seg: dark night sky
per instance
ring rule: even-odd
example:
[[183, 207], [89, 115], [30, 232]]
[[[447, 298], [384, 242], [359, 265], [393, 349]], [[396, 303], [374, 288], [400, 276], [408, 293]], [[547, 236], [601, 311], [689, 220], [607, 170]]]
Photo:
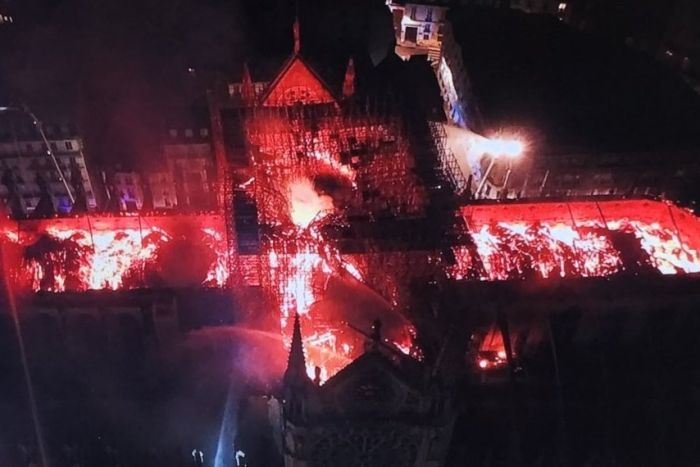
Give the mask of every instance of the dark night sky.
[[[71, 114], [87, 137], [89, 156], [96, 162], [121, 162], [146, 168], [158, 164], [158, 143], [167, 120], [176, 119], [177, 110], [189, 105], [192, 96], [183, 91], [194, 87], [186, 68], [221, 71], [238, 75], [242, 61], [268, 57], [280, 60], [291, 51], [291, 24], [296, 7], [293, 0], [24, 0], [14, 2], [17, 23], [7, 39], [0, 41], [0, 86], [6, 89], [16, 103], [27, 102], [45, 121]], [[698, 109], [697, 98], [682, 82], [643, 57], [636, 56], [619, 44], [614, 46], [602, 39], [569, 31], [555, 21], [514, 13], [493, 15], [468, 11], [454, 28], [465, 44], [465, 60], [486, 125], [528, 125], [549, 135], [549, 143], [582, 145], [600, 149], [631, 149], [630, 142], [646, 147], [658, 135], [660, 143], [673, 143], [693, 132]], [[335, 60], [363, 53], [391, 39], [391, 17], [383, 0], [298, 0], [304, 52]]]
[[[0, 82], [15, 103], [28, 103], [44, 120], [61, 119], [66, 115], [77, 120], [87, 138], [90, 155], [96, 163], [122, 161], [128, 165], [136, 161], [143, 167], [143, 161], [157, 163], [158, 140], [171, 110], [188, 104], [188, 98], [183, 98], [183, 90], [188, 88], [186, 69], [226, 71], [236, 68], [245, 60], [262, 55], [281, 57], [291, 52], [291, 24], [296, 7], [292, 0], [26, 0], [14, 4], [17, 23], [9, 38], [0, 45], [0, 52], [5, 58]], [[384, 38], [391, 35], [390, 15], [381, 0], [343, 0], [331, 2], [301, 0], [299, 6], [305, 49], [316, 48], [315, 52], [326, 54], [366, 51], [378, 24], [384, 28]]]
[[472, 8], [452, 11], [456, 37], [461, 44], [464, 60], [485, 128], [512, 127], [523, 128], [527, 134], [538, 135], [537, 147], [555, 150], [622, 151], [693, 148], [700, 142], [700, 98], [675, 70], [668, 69], [646, 54], [632, 50], [620, 40], [576, 31], [552, 17], [529, 15], [522, 12]]

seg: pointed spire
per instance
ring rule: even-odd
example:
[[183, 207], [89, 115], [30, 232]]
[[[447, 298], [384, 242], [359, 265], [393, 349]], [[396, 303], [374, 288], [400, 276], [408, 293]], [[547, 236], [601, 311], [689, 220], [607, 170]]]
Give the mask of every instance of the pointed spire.
[[247, 62], [243, 63], [242, 79], [241, 98], [245, 104], [252, 104], [255, 99], [255, 92], [254, 85]]
[[348, 98], [354, 95], [355, 89], [355, 72], [354, 61], [352, 57], [350, 57], [346, 71], [343, 86], [343, 97]]
[[299, 54], [301, 46], [300, 39], [300, 26], [299, 22], [298, 13], [297, 14], [293, 25], [294, 41], [294, 54], [297, 55]]
[[308, 382], [308, 377], [306, 374], [306, 367], [303, 344], [298, 313], [295, 313], [292, 338], [287, 368], [284, 377], [285, 383]]

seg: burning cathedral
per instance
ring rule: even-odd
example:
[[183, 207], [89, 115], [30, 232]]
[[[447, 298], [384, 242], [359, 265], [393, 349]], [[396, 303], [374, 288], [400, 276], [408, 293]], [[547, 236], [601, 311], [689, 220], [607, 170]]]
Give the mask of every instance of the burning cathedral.
[[[280, 334], [289, 358], [280, 389], [269, 395], [258, 421], [270, 425], [270, 435], [287, 467], [356, 465], [437, 467], [445, 463], [454, 421], [452, 385], [458, 372], [499, 370], [511, 366], [525, 351], [503, 317], [514, 310], [561, 306], [566, 294], [556, 289], [565, 281], [579, 281], [597, 292], [585, 297], [591, 303], [609, 292], [621, 278], [665, 285], [664, 276], [692, 282], [700, 270], [700, 219], [671, 203], [647, 199], [508, 201], [500, 203], [470, 201], [469, 187], [447, 147], [441, 117], [442, 103], [434, 80], [428, 61], [389, 58], [375, 68], [349, 57], [330, 81], [303, 54], [297, 25], [293, 51], [275, 74], [268, 76], [253, 66], [243, 65], [240, 79], [212, 90], [208, 96], [216, 168], [218, 210], [195, 214], [83, 215], [76, 217], [3, 221], [1, 234], [7, 251], [18, 259], [11, 280], [43, 297], [43, 309], [64, 299], [68, 310], [77, 308], [75, 297], [94, 291], [167, 290], [212, 290], [239, 295], [254, 290], [270, 328]], [[163, 301], [141, 308], [152, 315], [156, 334], [160, 333]], [[534, 283], [551, 295], [518, 290]], [[469, 319], [478, 315], [485, 330], [479, 335]]]

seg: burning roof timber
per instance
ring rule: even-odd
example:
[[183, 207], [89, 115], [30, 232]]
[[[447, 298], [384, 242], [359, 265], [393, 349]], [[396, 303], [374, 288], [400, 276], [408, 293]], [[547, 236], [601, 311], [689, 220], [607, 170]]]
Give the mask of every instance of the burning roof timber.
[[[413, 354], [413, 332], [410, 323], [396, 310], [408, 302], [408, 287], [414, 280], [435, 278], [435, 274], [487, 288], [498, 282], [558, 281], [577, 277], [632, 276], [654, 281], [654, 276], [700, 273], [700, 219], [689, 212], [668, 203], [649, 200], [623, 200], [488, 204], [469, 205], [459, 208], [462, 244], [429, 251], [414, 251], [408, 243], [405, 250], [341, 253], [332, 239], [325, 239], [318, 227], [334, 222], [335, 217], [323, 213], [323, 205], [301, 206], [319, 211], [310, 224], [307, 216], [277, 224], [276, 232], [264, 241], [257, 255], [238, 255], [227, 240], [227, 227], [222, 215], [94, 216], [3, 222], [0, 236], [4, 245], [5, 270], [24, 289], [49, 292], [131, 289], [157, 289], [165, 287], [235, 287], [261, 285], [278, 309], [282, 335], [287, 335], [295, 312], [302, 317], [309, 375], [319, 366], [324, 381], [353, 359], [362, 347], [362, 338], [353, 335], [342, 323], [357, 327], [379, 315], [386, 324], [388, 340], [403, 352]], [[430, 269], [431, 276], [420, 273]]]
[[4, 221], [0, 234], [5, 244], [10, 246], [11, 274], [20, 285], [38, 291], [54, 292], [96, 290], [106, 290], [196, 286], [220, 287], [225, 285], [228, 274], [225, 266], [226, 248], [222, 216], [192, 214], [163, 216], [91, 216], [13, 221]]
[[[445, 261], [447, 274], [455, 279], [498, 280], [533, 277], [547, 278], [585, 276], [605, 276], [618, 273], [655, 272], [665, 274], [700, 273], [700, 220], [690, 212], [665, 202], [646, 200], [620, 200], [616, 201], [593, 201], [481, 204], [464, 206], [458, 210], [465, 224], [466, 245], [454, 245], [455, 265]], [[50, 291], [133, 288], [155, 288], [171, 285], [222, 287], [228, 285], [226, 234], [223, 218], [218, 215], [181, 214], [153, 216], [89, 216], [35, 220], [7, 221], [3, 224], [2, 238], [7, 244], [19, 247], [21, 261], [28, 266], [28, 279], [35, 290]], [[201, 280], [193, 284], [191, 278], [177, 277], [168, 271], [170, 260], [167, 250], [177, 242], [179, 255], [200, 254], [207, 262], [198, 273]], [[285, 254], [308, 256], [307, 261], [284, 259], [295, 264], [314, 263], [321, 270], [329, 271], [330, 266], [321, 267], [323, 252], [291, 251], [287, 253], [264, 251], [262, 263], [277, 269]], [[367, 254], [355, 253], [341, 254], [356, 279], [372, 275], [371, 265], [361, 258]], [[410, 251], [392, 253], [411, 255]]]
[[590, 201], [501, 204], [463, 207], [460, 211], [474, 243], [468, 247], [459, 247], [456, 253], [457, 263], [453, 271], [454, 278], [478, 278], [484, 280], [498, 280], [528, 277], [605, 276], [618, 273], [633, 273], [654, 272], [666, 274], [700, 273], [700, 235], [698, 219], [689, 212], [667, 203], [655, 201], [626, 200], [601, 202]]

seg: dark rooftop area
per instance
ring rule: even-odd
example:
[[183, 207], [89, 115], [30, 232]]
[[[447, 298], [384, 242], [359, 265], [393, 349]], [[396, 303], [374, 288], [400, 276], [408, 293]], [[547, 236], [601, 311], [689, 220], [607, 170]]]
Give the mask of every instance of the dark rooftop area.
[[620, 43], [612, 43], [604, 38], [578, 32], [552, 17], [529, 15], [517, 11], [473, 8], [462, 8], [451, 11], [455, 37], [460, 45], [484, 131], [518, 127], [531, 135], [542, 150], [634, 151], [687, 148], [700, 140], [700, 98], [678, 75]]

